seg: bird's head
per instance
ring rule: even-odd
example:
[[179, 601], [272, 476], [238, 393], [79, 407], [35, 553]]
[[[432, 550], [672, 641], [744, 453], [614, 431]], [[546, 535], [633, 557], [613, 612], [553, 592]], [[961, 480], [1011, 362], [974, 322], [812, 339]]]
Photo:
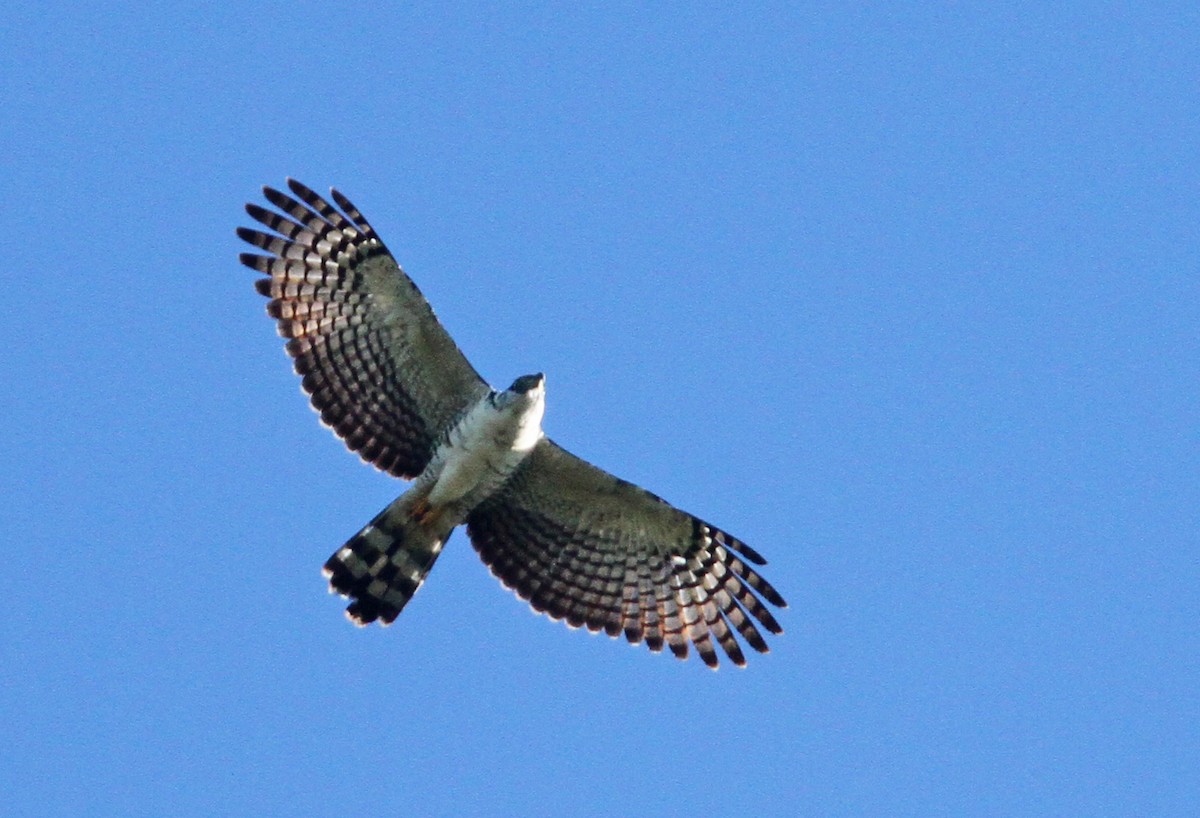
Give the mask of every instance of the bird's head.
[[494, 398], [494, 404], [503, 414], [516, 413], [516, 436], [513, 443], [514, 449], [530, 449], [542, 436], [541, 423], [545, 408], [545, 376], [541, 373], [518, 377], [509, 388]]
[[540, 407], [544, 404], [545, 388], [545, 378], [542, 372], [518, 377], [509, 388], [501, 392], [495, 393], [492, 398], [494, 405], [503, 410], [507, 410], [511, 407], [519, 407], [518, 411], [527, 412], [533, 407]]
[[516, 379], [507, 391], [518, 394], [525, 394], [535, 390], [539, 390], [544, 391], [545, 377], [543, 373], [538, 373], [522, 376]]

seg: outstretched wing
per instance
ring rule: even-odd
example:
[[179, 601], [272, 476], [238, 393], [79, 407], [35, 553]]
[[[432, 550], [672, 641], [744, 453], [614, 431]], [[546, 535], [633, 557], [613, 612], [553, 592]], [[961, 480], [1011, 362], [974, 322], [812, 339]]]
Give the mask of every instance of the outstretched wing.
[[285, 215], [249, 203], [247, 213], [274, 233], [239, 227], [238, 236], [269, 254], [241, 254], [242, 264], [270, 276], [255, 282], [259, 292], [271, 299], [266, 310], [275, 319], [313, 405], [323, 419], [363, 460], [400, 477], [414, 477], [427, 465], [437, 438], [489, 389], [436, 318], [431, 307], [354, 205], [336, 190], [330, 192], [340, 211], [303, 184], [288, 178], [288, 186], [296, 198], [266, 186], [263, 190], [267, 200]]
[[645, 641], [652, 651], [661, 651], [664, 641], [676, 656], [686, 659], [690, 642], [709, 666], [718, 666], [715, 641], [736, 665], [746, 664], [734, 631], [759, 653], [769, 650], [755, 622], [774, 634], [783, 631], [762, 600], [786, 608], [785, 600], [746, 563], [766, 564], [762, 557], [738, 539], [674, 507], [654, 495], [589, 464], [544, 438], [503, 488], [468, 515], [468, 533], [474, 545], [495, 576], [538, 610], [567, 623], [616, 636], [623, 631], [630, 643]]

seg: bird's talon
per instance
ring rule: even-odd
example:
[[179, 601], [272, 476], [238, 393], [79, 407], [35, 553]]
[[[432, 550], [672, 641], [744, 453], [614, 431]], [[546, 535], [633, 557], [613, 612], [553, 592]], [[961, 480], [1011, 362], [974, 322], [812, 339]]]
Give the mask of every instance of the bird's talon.
[[423, 525], [429, 520], [432, 515], [432, 509], [431, 505], [427, 499], [422, 499], [416, 503], [411, 511], [411, 517], [418, 523]]

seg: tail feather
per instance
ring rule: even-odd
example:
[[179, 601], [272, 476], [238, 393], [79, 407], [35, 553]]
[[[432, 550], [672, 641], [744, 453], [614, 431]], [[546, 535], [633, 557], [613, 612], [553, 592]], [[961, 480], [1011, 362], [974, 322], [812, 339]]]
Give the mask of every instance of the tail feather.
[[330, 557], [324, 565], [323, 573], [329, 579], [331, 592], [336, 592], [353, 600], [346, 611], [349, 618], [360, 627], [376, 620], [385, 625], [392, 623], [423, 582], [439, 554], [450, 532], [425, 526], [411, 515], [407, 495], [395, 501]]

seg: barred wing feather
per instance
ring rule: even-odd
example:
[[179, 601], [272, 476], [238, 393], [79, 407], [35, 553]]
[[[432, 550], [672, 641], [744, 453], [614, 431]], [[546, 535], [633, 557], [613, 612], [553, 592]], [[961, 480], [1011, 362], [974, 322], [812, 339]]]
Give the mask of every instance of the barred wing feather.
[[305, 389], [323, 421], [366, 461], [397, 476], [412, 478], [423, 470], [440, 435], [489, 389], [438, 321], [431, 307], [354, 205], [336, 190], [330, 191], [337, 208], [298, 181], [287, 180], [292, 196], [266, 186], [263, 194], [280, 213], [249, 203], [246, 212], [272, 232], [239, 227], [238, 236], [267, 254], [242, 253], [241, 263], [268, 276], [256, 282], [258, 291], [269, 298], [268, 313], [275, 318]]
[[748, 563], [765, 564], [765, 560], [740, 540], [567, 452], [544, 438], [506, 486], [468, 515], [470, 540], [493, 573], [535, 609], [574, 626], [624, 636], [632, 643], [644, 642], [655, 652], [667, 645], [678, 658], [687, 658], [690, 643], [710, 667], [719, 665], [715, 642], [737, 666], [746, 663], [735, 632], [755, 651], [768, 652], [759, 627], [776, 634], [783, 632], [764, 602], [786, 608], [785, 600]]

